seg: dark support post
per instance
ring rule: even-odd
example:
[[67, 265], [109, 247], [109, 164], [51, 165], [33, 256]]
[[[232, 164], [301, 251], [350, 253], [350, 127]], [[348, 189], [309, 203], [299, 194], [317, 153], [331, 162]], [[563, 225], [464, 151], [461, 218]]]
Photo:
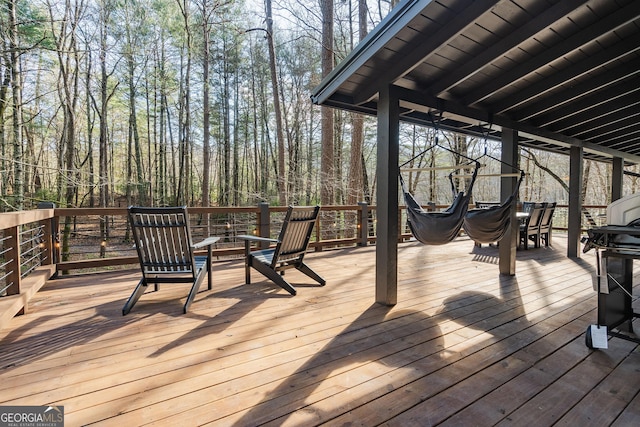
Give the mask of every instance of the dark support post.
[[393, 87], [389, 85], [382, 88], [379, 93], [377, 120], [377, 174], [378, 178], [377, 195], [377, 229], [376, 252], [376, 302], [387, 305], [395, 305], [397, 301], [397, 270], [398, 228], [399, 221], [398, 210], [399, 136], [399, 99]]
[[[500, 274], [509, 275], [516, 275], [516, 253], [519, 235], [519, 224], [516, 218], [516, 206], [514, 204], [511, 210], [511, 225], [499, 245], [499, 268]], [[507, 165], [519, 165], [518, 131], [510, 129], [503, 129], [502, 136], [501, 160], [507, 164], [502, 164], [501, 169], [501, 173], [511, 173], [515, 172]], [[506, 200], [514, 191], [517, 179], [513, 177], [501, 177], [501, 200]]]
[[624, 158], [614, 157], [612, 161], [612, 172], [611, 195], [611, 202], [612, 202], [621, 198], [623, 194], [623, 188], [624, 166]]
[[368, 204], [365, 202], [358, 202], [360, 209], [358, 219], [358, 228], [359, 232], [358, 241], [358, 246], [368, 246], [368, 219], [369, 213]]
[[581, 231], [582, 191], [581, 191], [583, 176], [583, 151], [582, 147], [571, 146], [570, 151], [570, 171], [569, 192], [568, 225], [567, 256], [571, 258], [577, 258], [579, 255], [579, 247]]

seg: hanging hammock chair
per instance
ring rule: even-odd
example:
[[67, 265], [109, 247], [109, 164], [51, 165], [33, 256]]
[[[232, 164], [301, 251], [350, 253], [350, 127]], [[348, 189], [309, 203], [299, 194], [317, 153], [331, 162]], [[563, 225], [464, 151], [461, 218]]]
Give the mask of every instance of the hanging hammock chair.
[[520, 176], [513, 192], [502, 204], [485, 208], [472, 209], [467, 212], [463, 221], [463, 229], [468, 236], [477, 243], [485, 244], [497, 242], [503, 238], [511, 223], [511, 208], [517, 197], [520, 185], [524, 177], [524, 172], [520, 171]]
[[458, 235], [461, 228], [468, 209], [473, 187], [480, 165], [477, 161], [470, 159], [475, 162], [475, 168], [469, 185], [465, 192], [460, 192], [456, 195], [452, 204], [445, 210], [441, 212], [429, 212], [425, 211], [408, 190], [406, 185], [401, 175], [399, 176], [406, 206], [407, 206], [407, 221], [410, 229], [414, 237], [423, 244], [432, 245], [441, 245], [450, 242]]

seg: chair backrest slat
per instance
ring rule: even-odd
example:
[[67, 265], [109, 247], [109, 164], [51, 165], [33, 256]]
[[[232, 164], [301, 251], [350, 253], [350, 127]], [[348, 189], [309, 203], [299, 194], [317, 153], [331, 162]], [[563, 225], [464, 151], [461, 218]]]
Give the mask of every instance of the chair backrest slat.
[[556, 202], [550, 202], [546, 204], [541, 220], [540, 225], [541, 229], [544, 228], [548, 228], [551, 224], [554, 211], [556, 207]]
[[527, 228], [530, 230], [535, 230], [539, 228], [542, 219], [542, 215], [544, 208], [544, 204], [540, 203], [537, 203], [531, 207], [530, 214], [527, 224]]
[[302, 259], [307, 249], [313, 228], [317, 219], [320, 208], [316, 207], [290, 207], [285, 217], [283, 224], [273, 258], [273, 265], [282, 262], [297, 259]]
[[149, 208], [129, 207], [130, 221], [141, 265], [144, 271], [151, 274], [156, 273], [188, 273], [195, 275], [191, 246], [191, 238], [186, 207], [176, 208]]

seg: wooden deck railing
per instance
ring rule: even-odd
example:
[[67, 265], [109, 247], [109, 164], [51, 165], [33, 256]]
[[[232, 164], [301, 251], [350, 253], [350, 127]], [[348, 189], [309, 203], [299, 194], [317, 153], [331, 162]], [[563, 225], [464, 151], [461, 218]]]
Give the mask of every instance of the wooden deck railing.
[[[133, 243], [130, 239], [126, 208], [51, 208], [0, 214], [0, 228], [3, 232], [0, 256], [0, 328], [10, 318], [25, 311], [29, 300], [53, 275], [69, 273], [74, 270], [97, 271], [131, 266], [138, 263]], [[254, 207], [233, 207], [189, 208], [193, 238], [197, 241], [211, 235], [223, 237], [213, 253], [219, 259], [243, 256], [243, 242], [236, 240], [236, 236], [242, 234], [254, 234], [265, 237], [276, 237], [286, 208], [270, 206], [264, 203]], [[313, 250], [320, 251], [326, 248], [362, 245], [375, 241], [375, 206], [360, 203], [352, 206], [323, 206], [310, 246]], [[400, 207], [400, 240], [408, 240], [411, 236], [406, 226], [404, 207]], [[562, 212], [566, 207], [559, 204], [553, 227], [561, 230], [566, 227]], [[589, 210], [597, 215], [603, 212], [605, 206], [588, 206]]]
[[[126, 208], [51, 208], [0, 214], [0, 228], [2, 232], [0, 256], [0, 329], [14, 316], [24, 313], [32, 296], [52, 277], [58, 274], [66, 274], [74, 270], [99, 271], [136, 265], [138, 261], [128, 225]], [[211, 234], [223, 237], [213, 253], [218, 259], [243, 256], [243, 242], [235, 239], [239, 234], [254, 234], [265, 237], [277, 237], [286, 208], [261, 204], [254, 207], [201, 208], [197, 207], [189, 208], [193, 238], [195, 242]], [[323, 206], [310, 246], [317, 251], [330, 247], [365, 245], [374, 240], [373, 229], [375, 206], [359, 204], [351, 206]]]
[[0, 295], [5, 295], [0, 298], [0, 327], [2, 327], [14, 316], [25, 312], [29, 299], [37, 292], [56, 271], [56, 266], [52, 258], [54, 250], [52, 237], [54, 233], [51, 220], [55, 215], [53, 209], [39, 209], [35, 210], [0, 214], [0, 227], [3, 231], [0, 261]]
[[[130, 237], [125, 208], [60, 208], [55, 210], [54, 223], [59, 224], [55, 240], [63, 242], [65, 238], [65, 228], [61, 224], [70, 223], [70, 229], [66, 232], [69, 243], [60, 245], [59, 253], [56, 255], [58, 272], [64, 272], [80, 269], [97, 269], [139, 263]], [[265, 237], [276, 237], [287, 207], [274, 207], [267, 204], [261, 204], [255, 207], [213, 207], [209, 208], [195, 207], [189, 209], [191, 227], [194, 243], [208, 236], [220, 236], [221, 240], [213, 251], [214, 258], [243, 256], [243, 241], [235, 239], [237, 235], [253, 234]], [[315, 250], [321, 250], [328, 247], [364, 245], [375, 239], [372, 228], [362, 224], [371, 222], [367, 217], [372, 207], [365, 204], [349, 206], [323, 206], [310, 246]], [[108, 223], [106, 238], [101, 237], [100, 223]]]

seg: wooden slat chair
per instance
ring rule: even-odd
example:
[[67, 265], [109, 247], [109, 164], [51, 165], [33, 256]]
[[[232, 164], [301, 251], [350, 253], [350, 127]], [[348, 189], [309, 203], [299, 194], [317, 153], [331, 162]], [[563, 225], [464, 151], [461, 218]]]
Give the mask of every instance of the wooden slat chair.
[[531, 240], [536, 248], [540, 247], [540, 223], [542, 219], [542, 215], [544, 208], [544, 203], [536, 203], [529, 206], [529, 215], [520, 227], [520, 242], [526, 251], [529, 246], [529, 241]]
[[[192, 244], [187, 211], [186, 207], [171, 207], [161, 208], [135, 207], [128, 208], [130, 222], [143, 276], [123, 308], [123, 315], [128, 314], [150, 283], [154, 284], [157, 292], [159, 283], [192, 283], [191, 289], [184, 305], [183, 312], [187, 312], [205, 276], [208, 276], [208, 289], [212, 290], [212, 282], [210, 273], [211, 259], [211, 246], [218, 241], [220, 237], [210, 237], [195, 245]], [[207, 256], [194, 256], [194, 250], [207, 247]]]
[[[324, 279], [303, 262], [304, 257], [311, 237], [312, 231], [320, 210], [320, 206], [310, 207], [295, 207], [289, 206], [278, 239], [272, 239], [246, 235], [237, 236], [245, 241], [245, 279], [247, 284], [251, 283], [250, 271], [253, 267], [259, 272], [287, 291], [292, 295], [296, 295], [296, 289], [283, 277], [286, 269], [295, 268], [314, 280], [322, 286], [326, 283]], [[275, 247], [258, 250], [251, 250], [251, 242], [266, 243], [276, 243]]]
[[540, 225], [539, 237], [541, 242], [540, 244], [544, 243], [546, 247], [550, 246], [551, 242], [552, 230], [552, 222], [553, 216], [556, 206], [556, 202], [547, 202], [545, 205], [541, 220]]

